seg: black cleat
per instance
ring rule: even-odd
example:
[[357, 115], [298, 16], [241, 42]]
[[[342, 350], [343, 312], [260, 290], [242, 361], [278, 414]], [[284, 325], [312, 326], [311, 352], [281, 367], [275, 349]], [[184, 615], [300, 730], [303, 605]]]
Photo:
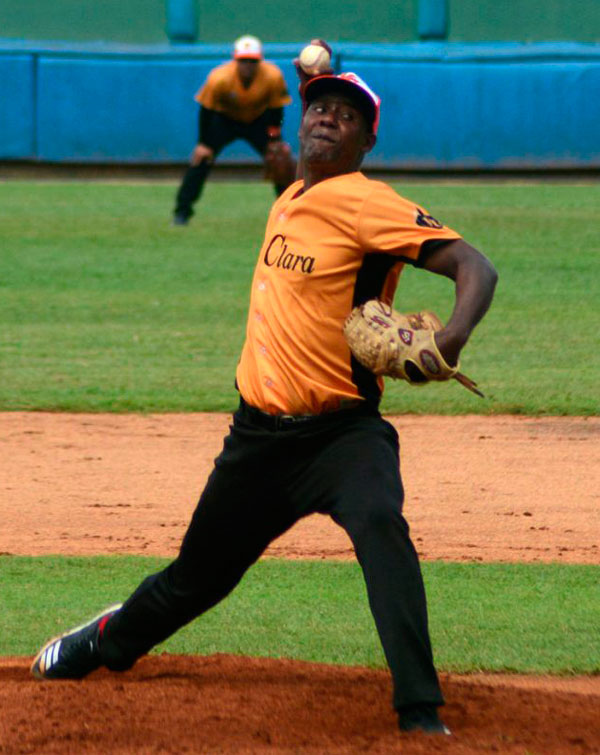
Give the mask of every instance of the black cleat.
[[188, 225], [189, 221], [189, 217], [177, 213], [173, 215], [172, 225], [177, 226], [183, 226]]
[[107, 619], [115, 613], [122, 605], [117, 604], [111, 606], [85, 624], [76, 627], [63, 634], [48, 641], [41, 649], [33, 661], [30, 672], [39, 680], [71, 679], [80, 679], [98, 668], [102, 665], [98, 642], [100, 624], [103, 619]]
[[432, 705], [415, 705], [400, 710], [398, 714], [399, 726], [400, 730], [404, 732], [421, 732], [429, 734], [450, 735], [451, 731], [444, 724], [438, 716], [437, 707]]

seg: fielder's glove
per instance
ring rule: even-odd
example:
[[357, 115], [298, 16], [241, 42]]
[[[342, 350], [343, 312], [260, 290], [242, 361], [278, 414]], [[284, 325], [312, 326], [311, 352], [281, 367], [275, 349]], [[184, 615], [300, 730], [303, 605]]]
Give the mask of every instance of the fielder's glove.
[[447, 364], [440, 352], [434, 338], [435, 331], [442, 329], [443, 324], [435, 314], [428, 311], [406, 314], [401, 314], [379, 300], [373, 299], [352, 310], [344, 325], [344, 334], [352, 353], [359, 362], [375, 374], [405, 380], [412, 385], [423, 385], [433, 381], [446, 381], [453, 378], [478, 395], [483, 396], [474, 382], [459, 371], [459, 364], [453, 367]]
[[265, 169], [265, 178], [278, 185], [287, 186], [295, 180], [296, 170], [296, 163], [293, 157], [289, 143], [279, 140], [273, 140], [268, 142], [264, 157]]

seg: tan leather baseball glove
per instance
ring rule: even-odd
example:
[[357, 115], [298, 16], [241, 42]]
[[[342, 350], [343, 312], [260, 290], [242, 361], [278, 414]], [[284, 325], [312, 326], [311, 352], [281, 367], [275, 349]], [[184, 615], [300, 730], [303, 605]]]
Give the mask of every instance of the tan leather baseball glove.
[[434, 334], [444, 326], [433, 312], [427, 311], [405, 314], [398, 313], [390, 306], [377, 299], [373, 299], [352, 310], [344, 325], [344, 334], [352, 353], [358, 361], [375, 374], [405, 380], [412, 385], [423, 385], [433, 381], [444, 381], [455, 379], [471, 391], [483, 397], [483, 393], [477, 389], [476, 383], [459, 371], [459, 364], [453, 367], [447, 364], [436, 344]]

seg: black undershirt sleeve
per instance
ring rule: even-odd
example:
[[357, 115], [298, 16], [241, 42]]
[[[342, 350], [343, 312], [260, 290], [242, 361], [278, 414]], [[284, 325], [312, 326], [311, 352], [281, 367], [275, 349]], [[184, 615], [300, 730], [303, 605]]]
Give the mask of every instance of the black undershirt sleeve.
[[280, 107], [278, 108], [268, 108], [265, 114], [268, 126], [280, 127], [283, 122], [284, 107]]
[[410, 263], [415, 267], [423, 268], [429, 255], [438, 249], [456, 240], [457, 239], [431, 239], [423, 242], [421, 246], [418, 258]]
[[214, 117], [216, 112], [202, 105], [201, 105], [199, 110], [198, 123], [198, 143], [202, 143], [206, 144], [211, 142], [210, 133]]

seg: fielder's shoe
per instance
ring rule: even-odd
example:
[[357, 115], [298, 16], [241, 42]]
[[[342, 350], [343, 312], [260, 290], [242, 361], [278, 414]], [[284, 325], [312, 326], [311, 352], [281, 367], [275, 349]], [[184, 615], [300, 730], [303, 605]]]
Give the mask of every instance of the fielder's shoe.
[[70, 679], [78, 679], [82, 678], [102, 665], [98, 641], [101, 628], [112, 615], [120, 608], [122, 604], [116, 604], [106, 609], [85, 624], [76, 627], [59, 636], [52, 639], [45, 644], [35, 658], [31, 666], [31, 673], [39, 680]]
[[400, 730], [406, 732], [423, 732], [429, 734], [451, 735], [451, 731], [443, 723], [440, 719], [437, 712], [437, 707], [432, 705], [415, 705], [400, 710], [398, 716]]
[[179, 226], [184, 226], [189, 224], [189, 217], [179, 213], [175, 213], [172, 220], [172, 225]]

